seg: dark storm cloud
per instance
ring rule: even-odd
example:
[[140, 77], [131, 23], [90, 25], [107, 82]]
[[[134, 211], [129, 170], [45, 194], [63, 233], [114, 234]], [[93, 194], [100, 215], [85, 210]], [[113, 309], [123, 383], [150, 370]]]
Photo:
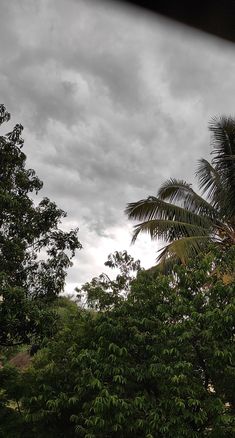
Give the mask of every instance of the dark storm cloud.
[[[16, 100], [20, 103], [24, 97], [34, 114], [35, 129], [42, 127], [49, 116], [70, 125], [75, 123], [86, 114], [87, 105], [79, 97], [79, 88], [76, 82], [62, 79], [64, 74], [69, 69], [71, 73], [78, 72], [86, 80], [91, 93], [95, 95], [98, 88], [100, 94], [108, 95], [114, 105], [126, 111], [135, 109], [142, 104], [141, 95], [143, 88], [138, 74], [140, 63], [137, 54], [138, 49], [135, 39], [132, 43], [133, 52], [129, 46], [131, 39], [131, 30], [127, 18], [122, 26], [121, 19], [111, 17], [105, 6], [98, 2], [77, 3], [60, 1], [56, 2], [41, 2], [41, 8], [26, 0], [24, 9], [16, 2], [12, 2], [7, 18], [11, 17], [12, 28], [7, 30], [14, 35], [19, 31], [19, 37], [12, 49], [11, 56], [2, 63], [2, 73], [6, 82], [5, 86], [6, 96], [14, 90]], [[72, 98], [77, 88], [77, 94], [76, 99]], [[4, 21], [4, 13], [1, 20]]]
[[[220, 113], [234, 114], [233, 92], [234, 86], [235, 57], [232, 46], [220, 42], [216, 39], [180, 26], [176, 26], [156, 16], [119, 6], [112, 2], [93, 0], [42, 0], [38, 2], [31, 0], [2, 0], [0, 20], [0, 85], [2, 100], [14, 117], [11, 123], [21, 122], [25, 127], [24, 135], [28, 164], [35, 169], [44, 182], [43, 194], [55, 200], [69, 214], [64, 226], [80, 226], [80, 238], [85, 249], [79, 254], [78, 273], [71, 273], [69, 282], [84, 281], [101, 269], [107, 253], [120, 247], [121, 243], [127, 248], [130, 240], [129, 226], [123, 212], [126, 203], [137, 200], [156, 193], [160, 184], [169, 177], [180, 177], [192, 182], [197, 158], [209, 156], [210, 148], [207, 127], [210, 117]], [[141, 253], [138, 257], [148, 258], [148, 248], [154, 248], [147, 242], [139, 246]]]

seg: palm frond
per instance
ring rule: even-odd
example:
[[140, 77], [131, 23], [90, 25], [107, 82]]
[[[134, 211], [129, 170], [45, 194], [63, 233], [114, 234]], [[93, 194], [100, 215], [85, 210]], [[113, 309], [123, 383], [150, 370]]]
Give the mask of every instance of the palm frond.
[[131, 219], [143, 221], [147, 221], [155, 219], [164, 220], [168, 220], [189, 223], [202, 227], [210, 227], [212, 223], [211, 219], [205, 216], [199, 215], [179, 206], [166, 202], [156, 197], [151, 196], [146, 199], [141, 200], [133, 203], [129, 203], [126, 208], [125, 212], [128, 216], [129, 219]]
[[186, 264], [190, 258], [194, 257], [201, 252], [206, 248], [208, 244], [212, 242], [211, 236], [199, 235], [201, 236], [190, 236], [182, 238], [178, 240], [175, 240], [164, 247], [157, 259], [157, 262], [160, 262], [160, 265], [165, 272], [169, 271], [170, 267], [172, 270], [173, 264]]
[[212, 153], [214, 156], [212, 163], [219, 174], [227, 193], [227, 207], [229, 207], [230, 214], [233, 215], [235, 214], [235, 121], [230, 117], [223, 117], [219, 118], [213, 118], [209, 126], [210, 131], [213, 133], [213, 137], [212, 141], [213, 149]]
[[235, 120], [230, 117], [222, 117], [218, 118], [216, 117], [211, 120], [209, 125], [209, 129], [213, 134], [213, 138], [212, 143], [214, 149], [212, 153], [214, 153], [215, 157], [213, 161], [216, 165], [220, 165], [223, 167], [227, 167], [226, 159], [234, 159], [235, 153]]
[[166, 200], [172, 203], [182, 201], [182, 206], [186, 209], [197, 214], [202, 214], [214, 219], [217, 215], [217, 212], [210, 203], [205, 200], [192, 189], [191, 185], [184, 181], [171, 178], [164, 183], [163, 183], [158, 192], [158, 199]]
[[196, 175], [199, 181], [199, 187], [211, 202], [214, 209], [221, 209], [223, 201], [226, 197], [226, 191], [220, 176], [218, 172], [208, 161], [204, 159], [200, 159], [199, 162], [198, 169]]
[[210, 229], [201, 227], [190, 223], [176, 221], [174, 220], [158, 220], [155, 219], [143, 222], [134, 226], [134, 231], [132, 239], [132, 243], [135, 243], [136, 239], [140, 233], [147, 233], [151, 235], [151, 239], [162, 239], [166, 241], [166, 242], [170, 242], [175, 239], [179, 239], [183, 237], [192, 236], [208, 235], [210, 233]]

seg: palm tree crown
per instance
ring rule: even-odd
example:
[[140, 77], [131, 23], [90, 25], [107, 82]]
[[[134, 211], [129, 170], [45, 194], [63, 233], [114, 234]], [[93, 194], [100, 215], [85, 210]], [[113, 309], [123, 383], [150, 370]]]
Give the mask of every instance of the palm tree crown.
[[213, 158], [211, 164], [205, 159], [200, 160], [196, 174], [203, 197], [196, 193], [188, 183], [182, 180], [172, 179], [167, 180], [160, 188], [156, 196], [150, 196], [145, 199], [128, 204], [125, 211], [129, 219], [142, 221], [134, 226], [134, 231], [132, 241], [134, 243], [138, 235], [143, 232], [149, 233], [152, 239], [159, 238], [164, 240], [168, 243], [162, 250], [157, 260], [165, 270], [172, 269], [172, 265], [176, 263], [186, 263], [189, 259], [207, 248], [209, 243], [215, 243], [224, 247], [235, 244], [235, 120], [230, 117], [213, 118], [208, 128], [212, 132]]

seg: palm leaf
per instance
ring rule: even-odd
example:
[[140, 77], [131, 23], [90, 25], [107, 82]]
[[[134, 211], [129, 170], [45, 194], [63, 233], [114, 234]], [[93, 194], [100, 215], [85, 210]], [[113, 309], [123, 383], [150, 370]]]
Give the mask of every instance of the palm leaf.
[[221, 210], [222, 205], [227, 196], [226, 190], [223, 184], [220, 176], [217, 170], [205, 159], [200, 159], [198, 169], [196, 175], [199, 181], [199, 188], [206, 194], [212, 205], [214, 209]]
[[147, 221], [155, 219], [164, 220], [168, 220], [189, 223], [202, 227], [209, 228], [212, 224], [212, 220], [205, 216], [199, 215], [179, 206], [166, 202], [158, 198], [152, 196], [142, 200], [133, 203], [129, 203], [125, 211], [129, 219], [131, 219], [143, 221]]
[[213, 118], [209, 125], [209, 129], [213, 134], [213, 138], [212, 143], [214, 148], [212, 153], [216, 155], [213, 160], [213, 164], [215, 164], [218, 169], [220, 168], [226, 170], [228, 169], [230, 172], [230, 166], [227, 160], [234, 160], [235, 152], [235, 120], [230, 117], [222, 117], [218, 118]]
[[192, 189], [191, 185], [186, 182], [182, 180], [173, 179], [169, 179], [159, 188], [158, 195], [159, 199], [166, 200], [170, 202], [176, 202], [183, 201], [183, 207], [197, 214], [201, 214], [206, 215], [212, 218], [216, 217], [217, 213], [215, 209], [205, 200]]
[[192, 223], [181, 222], [173, 220], [158, 220], [154, 219], [135, 225], [134, 227], [134, 231], [132, 239], [132, 243], [136, 243], [135, 242], [138, 236], [141, 232], [149, 233], [152, 239], [160, 238], [168, 242], [182, 237], [202, 235], [207, 235], [210, 233], [210, 229], [191, 224]]
[[157, 262], [159, 262], [165, 272], [169, 272], [169, 269], [172, 269], [173, 264], [186, 264], [189, 260], [191, 258], [195, 256], [201, 252], [206, 248], [208, 244], [212, 242], [212, 237], [204, 235], [200, 235], [198, 236], [190, 236], [182, 238], [178, 240], [175, 240], [164, 247], [157, 259]]
[[227, 206], [229, 209], [231, 215], [235, 215], [235, 121], [230, 117], [222, 117], [218, 119], [217, 118], [213, 118], [209, 126], [210, 131], [213, 133], [213, 138], [212, 142], [213, 146], [213, 151], [211, 152], [215, 155], [212, 161], [212, 163], [219, 174], [224, 186], [227, 192]]

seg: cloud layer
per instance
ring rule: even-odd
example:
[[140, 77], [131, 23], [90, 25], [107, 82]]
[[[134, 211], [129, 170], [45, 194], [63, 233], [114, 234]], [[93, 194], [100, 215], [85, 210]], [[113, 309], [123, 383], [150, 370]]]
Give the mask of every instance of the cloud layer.
[[162, 182], [169, 177], [182, 177], [193, 183], [196, 162], [201, 156], [209, 158], [210, 148], [207, 126], [211, 116], [225, 114], [234, 115], [234, 90], [235, 57], [233, 45], [151, 14], [111, 2], [95, 0], [42, 0], [38, 2], [31, 0], [2, 0], [0, 20], [0, 55], [1, 67], [0, 76], [1, 100], [12, 114], [12, 124], [19, 122], [24, 125], [25, 151], [28, 157], [28, 165], [34, 168], [44, 182], [43, 194], [56, 201], [68, 214], [64, 227], [80, 226], [80, 239], [84, 248], [78, 255], [68, 277], [67, 291], [101, 272], [108, 253], [116, 250], [127, 249], [147, 266], [154, 262], [159, 244], [149, 242], [149, 237], [144, 237], [130, 250], [131, 227], [123, 213], [126, 204], [155, 193]]

